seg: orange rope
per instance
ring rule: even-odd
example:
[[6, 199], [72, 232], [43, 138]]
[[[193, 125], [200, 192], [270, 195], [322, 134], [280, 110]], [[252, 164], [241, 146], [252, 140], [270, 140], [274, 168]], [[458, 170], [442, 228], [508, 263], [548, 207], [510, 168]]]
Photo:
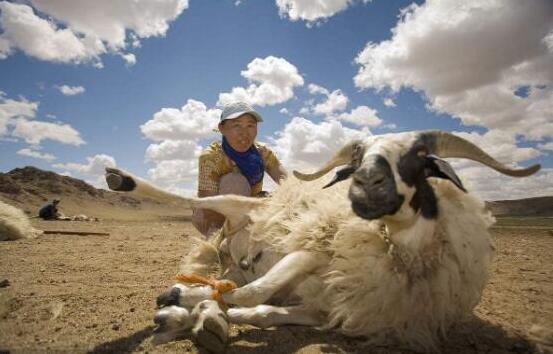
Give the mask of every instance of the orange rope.
[[227, 306], [222, 297], [222, 294], [234, 289], [238, 286], [235, 283], [229, 280], [218, 280], [213, 277], [205, 277], [197, 274], [191, 273], [179, 273], [176, 275], [176, 279], [178, 282], [192, 284], [202, 284], [211, 286], [213, 288], [212, 299], [215, 300], [226, 310]]

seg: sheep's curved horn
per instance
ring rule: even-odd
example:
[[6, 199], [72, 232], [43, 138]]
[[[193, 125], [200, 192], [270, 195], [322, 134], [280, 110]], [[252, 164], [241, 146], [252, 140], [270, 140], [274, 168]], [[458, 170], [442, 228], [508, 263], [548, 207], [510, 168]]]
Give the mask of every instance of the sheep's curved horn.
[[427, 146], [432, 150], [432, 140], [435, 141], [434, 151], [432, 153], [443, 158], [451, 157], [456, 158], [464, 158], [479, 162], [503, 174], [514, 177], [525, 177], [533, 174], [541, 168], [540, 164], [536, 164], [526, 168], [517, 169], [511, 168], [499, 162], [475, 145], [467, 140], [450, 133], [441, 131], [422, 132], [422, 139], [427, 142]]
[[334, 168], [338, 166], [345, 165], [351, 163], [353, 158], [354, 152], [356, 148], [360, 143], [360, 141], [353, 141], [344, 146], [334, 155], [332, 159], [325, 164], [322, 168], [315, 172], [310, 174], [304, 173], [294, 170], [293, 172], [295, 177], [301, 180], [310, 181], [314, 180], [323, 176]]

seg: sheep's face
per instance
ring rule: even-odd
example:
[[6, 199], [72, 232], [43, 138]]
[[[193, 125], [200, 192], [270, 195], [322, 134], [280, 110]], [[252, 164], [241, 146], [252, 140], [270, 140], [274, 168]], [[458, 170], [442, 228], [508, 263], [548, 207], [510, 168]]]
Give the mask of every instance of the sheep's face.
[[362, 157], [352, 175], [352, 183], [349, 190], [349, 197], [352, 203], [352, 208], [357, 215], [365, 219], [375, 219], [387, 215], [393, 215], [398, 218], [409, 217], [420, 211], [425, 218], [435, 218], [437, 214], [437, 206], [435, 194], [425, 178], [436, 174], [429, 172], [432, 166], [430, 160], [437, 158], [429, 155], [433, 142], [425, 134], [405, 133], [371, 136], [361, 143]]

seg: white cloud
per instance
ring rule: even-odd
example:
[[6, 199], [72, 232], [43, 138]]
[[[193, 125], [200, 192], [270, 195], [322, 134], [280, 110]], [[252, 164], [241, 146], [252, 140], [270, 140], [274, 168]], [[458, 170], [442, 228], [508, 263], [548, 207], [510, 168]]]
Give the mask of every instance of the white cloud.
[[154, 114], [153, 118], [140, 126], [141, 131], [147, 137], [155, 141], [196, 139], [214, 136], [213, 129], [217, 128], [221, 111], [218, 109], [207, 109], [204, 103], [191, 99], [179, 110], [175, 108], [164, 108]]
[[24, 148], [17, 151], [17, 154], [24, 156], [32, 157], [50, 162], [56, 159], [56, 158], [53, 154], [47, 153], [43, 153], [39, 151], [31, 149], [32, 148]]
[[292, 98], [294, 95], [293, 89], [297, 86], [302, 86], [304, 82], [296, 67], [284, 59], [270, 56], [263, 59], [257, 58], [248, 64], [247, 69], [241, 72], [241, 75], [247, 79], [250, 84], [247, 88], [241, 87], [233, 87], [230, 93], [220, 93], [217, 105], [221, 106], [233, 101], [244, 101], [258, 106], [272, 105], [284, 102]]
[[548, 150], [553, 151], [553, 142], [547, 142], [549, 143], [540, 144], [539, 143], [538, 148], [544, 150]]
[[74, 86], [63, 85], [59, 86], [55, 86], [61, 93], [67, 96], [71, 96], [81, 94], [85, 92], [85, 88], [81, 86]]
[[313, 113], [321, 115], [331, 115], [336, 112], [343, 111], [347, 106], [349, 100], [347, 96], [340, 90], [336, 90], [326, 95], [326, 99], [324, 102], [317, 104], [313, 107]]
[[314, 95], [315, 94], [319, 94], [328, 95], [329, 93], [328, 89], [325, 88], [321, 86], [311, 83], [308, 86], [308, 90], [310, 94]]
[[[517, 179], [503, 175], [481, 164], [464, 159], [449, 159], [466, 187], [487, 200], [527, 198], [542, 195], [552, 194], [553, 185], [545, 183], [544, 177], [548, 173], [540, 172], [534, 176]], [[520, 163], [526, 160], [535, 158], [541, 155], [539, 150], [530, 147], [518, 148], [516, 139], [506, 132], [495, 130], [481, 134], [477, 133], [455, 132], [455, 134], [472, 142], [503, 164], [513, 167], [526, 167], [528, 163]]]
[[185, 182], [189, 182], [197, 179], [198, 173], [198, 165], [197, 158], [193, 160], [168, 160], [159, 162], [154, 168], [148, 170], [148, 175], [156, 184], [176, 187], [177, 184]]
[[127, 66], [131, 66], [135, 65], [137, 60], [135, 55], [131, 53], [125, 54], [121, 53], [120, 55], [125, 61], [127, 65]]
[[502, 175], [497, 172], [490, 169], [476, 166], [472, 168], [467, 168], [459, 171], [459, 176], [467, 188], [486, 200], [520, 199], [548, 195], [553, 195], [553, 185], [551, 182], [553, 179], [553, 170], [547, 170], [541, 171], [535, 175], [523, 178], [515, 178]]
[[59, 28], [54, 22], [38, 17], [30, 6], [2, 1], [0, 5], [0, 26], [3, 30], [0, 39], [5, 44], [0, 46], [0, 55], [5, 58], [17, 47], [28, 55], [42, 60], [66, 63], [79, 63], [87, 61], [97, 60], [98, 56], [106, 52], [106, 48], [100, 40], [92, 36], [86, 36], [80, 37], [68, 28]]
[[366, 126], [375, 127], [381, 125], [382, 121], [377, 115], [377, 111], [367, 106], [358, 106], [349, 113], [343, 113], [334, 118], [355, 124], [359, 126]]
[[158, 162], [168, 160], [194, 160], [198, 158], [202, 149], [194, 140], [183, 140], [179, 141], [171, 140], [166, 140], [159, 144], [152, 144], [147, 148], [145, 156], [147, 160]]
[[282, 108], [278, 111], [282, 114], [286, 115], [290, 115], [290, 113], [288, 109], [286, 108]]
[[80, 133], [68, 124], [52, 123], [19, 118], [14, 120], [14, 128], [12, 132], [12, 136], [24, 139], [27, 143], [35, 145], [40, 144], [42, 140], [48, 139], [71, 145], [80, 145], [86, 142], [81, 138]]
[[[29, 55], [42, 60], [67, 63], [79, 63], [91, 61], [98, 67], [102, 66], [99, 56], [109, 51], [116, 52], [126, 48], [128, 44], [135, 47], [139, 45], [139, 38], [165, 35], [171, 21], [178, 17], [182, 11], [188, 7], [188, 0], [165, 0], [161, 1], [131, 0], [108, 1], [110, 0], [85, 1], [61, 0], [57, 1], [31, 0], [29, 4], [39, 11], [33, 11], [30, 5], [9, 3], [4, 1], [0, 3], [1, 14], [0, 22], [3, 32], [0, 38], [0, 58], [5, 58], [17, 48]], [[133, 61], [130, 56], [125, 59], [129, 64]]]
[[386, 107], [396, 107], [396, 105], [393, 99], [389, 98], [385, 98], [383, 102]]
[[270, 139], [272, 147], [284, 166], [289, 169], [296, 168], [306, 170], [314, 167], [318, 167], [329, 159], [341, 146], [354, 139], [362, 139], [372, 134], [367, 128], [360, 130], [350, 129], [343, 126], [337, 121], [325, 121], [318, 124], [301, 117], [294, 117], [284, 128], [282, 131], [277, 132], [274, 138]]
[[92, 176], [103, 176], [105, 172], [105, 167], [116, 167], [116, 161], [112, 156], [104, 154], [98, 154], [91, 157], [87, 157], [87, 164], [73, 163], [64, 163], [54, 164], [53, 167], [64, 170], [68, 170], [77, 172], [81, 174]]
[[221, 109], [209, 109], [200, 101], [189, 99], [181, 109], [165, 108], [154, 114], [153, 118], [140, 127], [146, 137], [160, 143], [148, 145], [145, 155], [146, 160], [156, 163], [154, 167], [148, 170], [148, 174], [154, 183], [172, 191], [187, 193], [190, 191], [182, 189], [181, 184], [196, 181], [198, 170], [198, 157], [202, 149], [198, 142], [199, 139], [218, 136], [213, 130], [218, 126]]
[[7, 99], [4, 92], [0, 91], [0, 138], [8, 134], [8, 125], [12, 123], [15, 118], [34, 118], [36, 114], [38, 107], [38, 102], [30, 102], [23, 98], [19, 100]]
[[[369, 43], [356, 59], [360, 69], [354, 80], [357, 87], [398, 90], [405, 87], [423, 92], [428, 100], [429, 108], [438, 112], [447, 113], [459, 118], [466, 124], [475, 124], [491, 129], [502, 129], [513, 135], [520, 134], [530, 139], [539, 139], [553, 136], [553, 54], [550, 43], [553, 29], [553, 3], [548, 0], [532, 0], [521, 2], [516, 0], [470, 1], [443, 0], [428, 2], [422, 5], [412, 5], [403, 11], [390, 39], [379, 43]], [[530, 94], [525, 98], [514, 95], [515, 88], [528, 85]]]
[[[276, 0], [276, 5], [278, 6], [280, 17], [287, 17], [292, 21], [303, 20], [312, 23], [326, 19], [344, 10], [356, 0]], [[371, 0], [363, 0], [363, 3], [367, 3]]]

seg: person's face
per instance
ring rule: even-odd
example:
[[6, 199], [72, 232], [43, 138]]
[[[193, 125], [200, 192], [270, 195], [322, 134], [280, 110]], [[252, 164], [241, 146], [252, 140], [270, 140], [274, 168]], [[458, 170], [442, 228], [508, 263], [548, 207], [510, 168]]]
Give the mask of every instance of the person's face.
[[245, 114], [237, 118], [225, 121], [219, 125], [219, 129], [230, 145], [235, 150], [239, 152], [246, 152], [253, 144], [257, 134], [257, 122], [255, 118], [248, 114]]

